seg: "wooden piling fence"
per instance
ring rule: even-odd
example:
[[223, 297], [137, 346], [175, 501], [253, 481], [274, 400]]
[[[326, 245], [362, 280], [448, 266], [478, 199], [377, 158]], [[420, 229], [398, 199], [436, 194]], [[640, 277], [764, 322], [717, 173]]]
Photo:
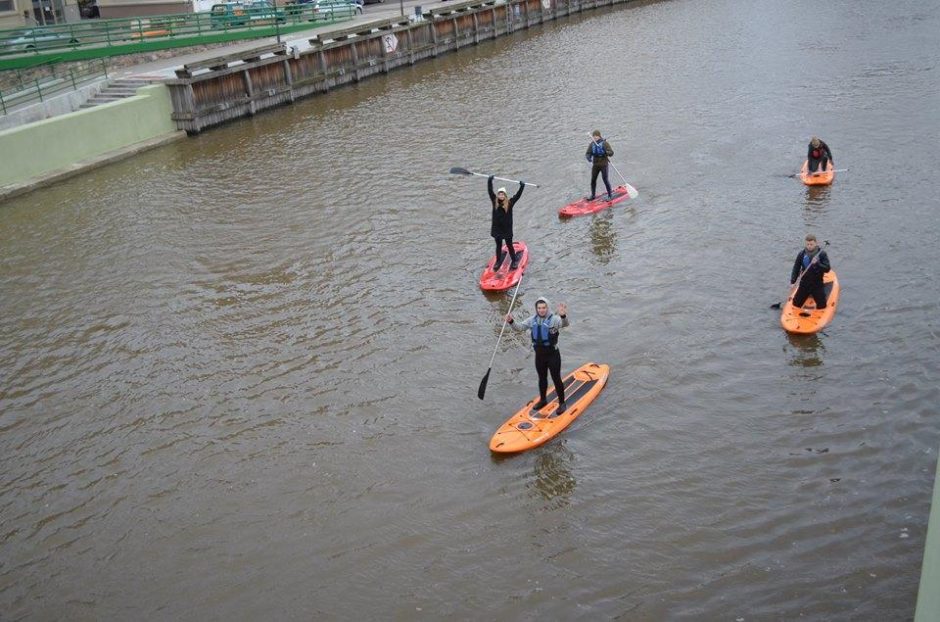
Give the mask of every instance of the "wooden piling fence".
[[217, 57], [184, 66], [176, 71], [177, 77], [168, 81], [174, 111], [172, 117], [179, 129], [194, 135], [209, 127], [344, 85], [470, 45], [587, 9], [622, 3], [630, 0], [471, 0], [425, 11], [419, 20], [411, 16], [387, 19], [320, 34], [309, 40], [310, 49], [292, 50], [284, 44], [271, 45], [232, 55]]

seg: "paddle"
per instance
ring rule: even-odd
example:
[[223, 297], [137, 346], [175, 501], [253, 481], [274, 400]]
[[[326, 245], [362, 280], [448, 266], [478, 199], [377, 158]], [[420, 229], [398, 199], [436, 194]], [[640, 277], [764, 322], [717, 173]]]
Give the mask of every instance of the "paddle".
[[[792, 178], [800, 177], [803, 171], [796, 173], [787, 175], [787, 177]], [[849, 171], [849, 169], [836, 169], [830, 172], [834, 173], [843, 173]], [[811, 176], [817, 176], [825, 173], [817, 171], [817, 172], [813, 172]]]
[[[449, 172], [452, 174], [467, 176], [472, 176], [489, 177], [491, 176], [487, 174], [470, 171], [464, 168], [458, 167], [452, 167]], [[517, 180], [499, 177], [494, 176], [494, 179], [514, 183], [523, 183]], [[538, 188], [538, 185], [530, 182], [525, 182], [526, 187], [530, 187]]]
[[[623, 184], [627, 189], [627, 193], [630, 199], [634, 199], [638, 196], [638, 192], [633, 186], [629, 184], [616, 166], [609, 157], [608, 161], [615, 171], [621, 178], [623, 182]], [[588, 132], [589, 137], [590, 136], [593, 145], [597, 145], [597, 142], [595, 141], [592, 133]]]
[[[791, 287], [790, 291], [792, 292], [796, 290], [799, 286], [801, 280], [806, 272], [810, 267], [816, 263], [819, 255], [817, 254], [808, 266], [802, 270], [798, 277], [796, 281]], [[776, 302], [769, 307], [772, 309], [780, 309], [783, 303], [784, 302]], [[827, 247], [829, 246], [829, 241], [824, 239], [824, 246]]]
[[[482, 379], [478, 389], [478, 399], [483, 400], [492, 366], [502, 337], [507, 323], [507, 319], [505, 316], [496, 345], [487, 371], [485, 375]], [[514, 293], [512, 297], [509, 309], [509, 313], [511, 313], [515, 301], [521, 284], [524, 274], [523, 272], [516, 286]]]

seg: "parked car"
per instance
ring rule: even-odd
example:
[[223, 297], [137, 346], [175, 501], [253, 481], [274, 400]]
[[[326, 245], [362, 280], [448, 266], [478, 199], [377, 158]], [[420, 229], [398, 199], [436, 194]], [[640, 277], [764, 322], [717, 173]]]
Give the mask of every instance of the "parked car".
[[210, 22], [213, 28], [228, 28], [244, 26], [250, 23], [254, 24], [267, 23], [286, 23], [286, 16], [284, 10], [280, 7], [275, 8], [272, 2], [265, 0], [257, 0], [247, 3], [237, 2], [226, 2], [213, 5], [210, 11]]
[[331, 19], [335, 17], [341, 17], [352, 16], [363, 13], [363, 0], [302, 0], [301, 4], [309, 5], [313, 7], [313, 11], [315, 19]]
[[210, 10], [210, 23], [213, 28], [223, 28], [243, 26], [248, 23], [248, 17], [244, 5], [239, 2], [224, 2], [226, 3], [214, 4]]
[[81, 42], [69, 32], [58, 31], [41, 28], [13, 31], [9, 36], [0, 40], [0, 53], [6, 53], [76, 46]]
[[283, 8], [279, 6], [275, 8], [274, 4], [269, 0], [257, 0], [245, 4], [250, 20], [253, 22], [274, 21], [275, 20], [279, 23], [283, 23], [286, 21], [285, 12]]

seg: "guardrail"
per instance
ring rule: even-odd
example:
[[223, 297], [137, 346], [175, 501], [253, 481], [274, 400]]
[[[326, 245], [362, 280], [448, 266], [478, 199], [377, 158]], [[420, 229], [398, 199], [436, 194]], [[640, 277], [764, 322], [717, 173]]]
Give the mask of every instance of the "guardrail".
[[234, 4], [220, 5], [226, 8], [217, 12], [160, 15], [135, 18], [89, 20], [76, 23], [39, 27], [0, 30], [0, 70], [29, 67], [38, 61], [59, 62], [96, 58], [160, 49], [288, 33], [315, 27], [319, 24], [351, 19], [357, 12], [356, 4], [338, 3], [332, 4], [319, 3], [249, 8]]
[[58, 68], [54, 65], [48, 65], [49, 75], [41, 76], [34, 76], [28, 79], [17, 79], [17, 88], [0, 89], [0, 110], [5, 116], [14, 106], [20, 106], [36, 102], [42, 102], [51, 97], [66, 92], [76, 90], [81, 86], [100, 79], [106, 79], [108, 76], [106, 60], [102, 59], [85, 71], [77, 71], [73, 68], [64, 69]]

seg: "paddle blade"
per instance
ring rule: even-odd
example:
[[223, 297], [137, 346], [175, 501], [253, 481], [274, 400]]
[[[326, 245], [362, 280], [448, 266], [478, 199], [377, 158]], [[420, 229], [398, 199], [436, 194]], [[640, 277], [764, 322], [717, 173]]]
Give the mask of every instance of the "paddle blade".
[[468, 176], [472, 175], [472, 173], [466, 169], [458, 167], [452, 167], [449, 172], [452, 174], [456, 174]]
[[782, 302], [778, 302], [771, 305], [770, 306], [771, 309], [779, 309], [781, 308]]
[[638, 192], [632, 185], [625, 183], [626, 189], [627, 189], [627, 193], [630, 199], [634, 199], [638, 197]]
[[478, 398], [483, 401], [491, 369], [489, 367], [485, 375], [482, 379], [478, 391]]

